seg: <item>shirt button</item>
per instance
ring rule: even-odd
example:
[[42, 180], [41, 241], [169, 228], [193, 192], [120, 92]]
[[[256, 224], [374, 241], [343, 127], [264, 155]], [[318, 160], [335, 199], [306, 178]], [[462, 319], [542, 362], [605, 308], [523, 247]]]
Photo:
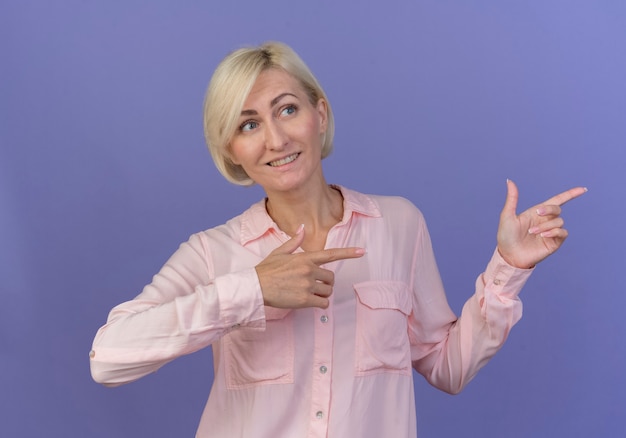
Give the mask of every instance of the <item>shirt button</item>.
[[327, 368], [326, 366], [322, 366], [319, 368], [320, 372], [320, 373], [325, 374], [327, 372]]
[[326, 323], [328, 321], [328, 317], [326, 315], [322, 315], [320, 318], [320, 320], [322, 323]]
[[493, 282], [494, 285], [499, 285], [501, 284], [501, 280], [497, 279], [496, 278]]
[[317, 419], [322, 419], [323, 417], [323, 412], [321, 411], [317, 411], [316, 416]]
[[92, 349], [89, 353], [89, 357], [93, 359], [95, 356], [95, 351], [93, 350]]

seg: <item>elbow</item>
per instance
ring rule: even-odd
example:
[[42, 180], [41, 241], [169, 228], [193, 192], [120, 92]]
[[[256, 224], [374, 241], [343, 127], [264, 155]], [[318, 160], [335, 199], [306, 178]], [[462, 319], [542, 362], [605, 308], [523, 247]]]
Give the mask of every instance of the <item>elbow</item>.
[[457, 395], [461, 393], [473, 378], [475, 376], [473, 375], [451, 373], [444, 379], [438, 379], [431, 382], [434, 386], [450, 395]]
[[442, 387], [438, 388], [450, 395], [456, 395], [460, 394], [463, 390], [465, 386], [463, 385], [457, 385], [459, 386]]
[[451, 395], [457, 395], [461, 393], [473, 377], [462, 374], [451, 373], [446, 380], [442, 381], [438, 387], [443, 391]]
[[115, 387], [138, 380], [141, 377], [150, 372], [144, 370], [140, 371], [135, 367], [119, 364], [106, 362], [96, 361], [92, 359], [90, 362], [90, 370], [92, 378], [95, 382], [107, 387]]
[[444, 382], [430, 381], [429, 379], [429, 383], [434, 387], [450, 395], [457, 395], [462, 392], [466, 385], [462, 383], [450, 382]]
[[114, 387], [122, 385], [129, 382], [120, 377], [119, 373], [111, 369], [105, 363], [96, 362], [92, 360], [90, 364], [91, 378], [97, 383], [102, 385], [106, 387]]
[[[440, 369], [436, 368], [429, 373], [422, 373], [429, 384], [437, 389], [450, 395], [459, 395], [471, 380], [471, 376], [465, 376], [454, 372], [448, 368], [448, 372], [442, 373]], [[414, 364], [414, 368], [418, 369]]]
[[101, 384], [106, 387], [115, 387], [139, 380], [140, 378], [157, 371], [162, 364], [158, 363], [144, 363], [140, 364], [134, 363], [117, 363], [113, 362], [97, 361], [92, 358], [90, 362], [90, 370], [92, 378], [95, 382]]

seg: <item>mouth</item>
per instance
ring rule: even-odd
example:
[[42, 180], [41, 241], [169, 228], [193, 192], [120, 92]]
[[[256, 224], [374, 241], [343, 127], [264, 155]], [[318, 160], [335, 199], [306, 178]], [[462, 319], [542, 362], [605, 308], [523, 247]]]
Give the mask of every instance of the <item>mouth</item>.
[[294, 154], [278, 160], [272, 161], [266, 164], [272, 167], [277, 167], [285, 165], [292, 162], [297, 159], [300, 154], [301, 153], [294, 153]]

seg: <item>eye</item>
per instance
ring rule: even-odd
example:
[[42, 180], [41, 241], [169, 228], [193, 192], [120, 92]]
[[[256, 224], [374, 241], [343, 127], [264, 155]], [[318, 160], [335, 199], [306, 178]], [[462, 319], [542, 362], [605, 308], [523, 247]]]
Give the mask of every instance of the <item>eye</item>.
[[286, 116], [288, 116], [293, 114], [296, 112], [297, 108], [295, 105], [288, 105], [281, 111], [281, 115]]
[[258, 127], [258, 123], [250, 120], [251, 121], [247, 121], [240, 125], [239, 130], [242, 132], [247, 132], [255, 129]]

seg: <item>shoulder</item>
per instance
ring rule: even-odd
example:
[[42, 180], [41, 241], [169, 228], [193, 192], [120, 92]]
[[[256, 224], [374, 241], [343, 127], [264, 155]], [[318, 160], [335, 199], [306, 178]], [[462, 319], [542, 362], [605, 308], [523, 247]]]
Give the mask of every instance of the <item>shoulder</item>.
[[372, 198], [378, 206], [381, 213], [381, 218], [385, 224], [385, 228], [390, 230], [407, 239], [416, 238], [424, 232], [427, 228], [424, 216], [418, 207], [416, 207], [412, 201], [400, 196], [394, 196], [372, 195]]
[[400, 226], [404, 227], [414, 225], [422, 226], [425, 222], [422, 212], [409, 199], [399, 196], [394, 196], [375, 194], [365, 194], [341, 187], [340, 188], [346, 201], [346, 207], [351, 210], [365, 217], [369, 217], [374, 222], [379, 222], [393, 227]]
[[400, 196], [376, 195], [369, 195], [374, 201], [377, 204], [383, 215], [407, 215], [411, 216], [422, 217], [421, 211], [416, 207], [412, 201]]
[[410, 200], [401, 196], [373, 194], [361, 194], [357, 192], [352, 192], [365, 199], [367, 199], [378, 211], [380, 216], [387, 219], [410, 220], [416, 220], [423, 221], [424, 219], [423, 215], [419, 208]]
[[255, 229], [265, 220], [263, 203], [262, 201], [255, 203], [242, 213], [228, 220], [224, 223], [216, 226], [193, 234], [189, 239], [189, 243], [194, 242], [198, 245], [215, 247], [216, 246], [225, 245], [232, 246], [233, 244], [240, 245], [244, 244], [251, 229]]

